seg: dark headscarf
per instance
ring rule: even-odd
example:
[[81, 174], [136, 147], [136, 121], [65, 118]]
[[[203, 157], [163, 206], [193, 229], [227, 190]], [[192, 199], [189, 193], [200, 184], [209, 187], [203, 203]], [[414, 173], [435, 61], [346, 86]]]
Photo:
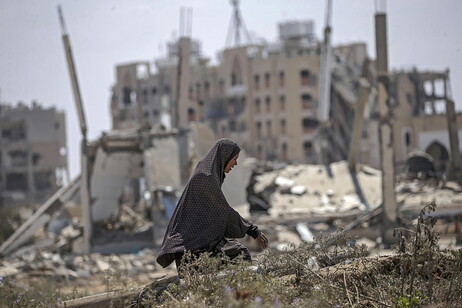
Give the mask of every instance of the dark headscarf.
[[221, 189], [225, 175], [224, 170], [229, 161], [240, 152], [239, 146], [230, 139], [220, 139], [216, 143], [202, 160], [197, 165], [182, 194], [167, 228], [160, 253], [156, 261], [164, 267], [173, 262], [175, 253], [190, 251], [200, 251], [209, 249], [210, 244], [216, 242], [225, 237], [232, 238], [242, 238], [253, 224], [240, 216], [228, 203]]

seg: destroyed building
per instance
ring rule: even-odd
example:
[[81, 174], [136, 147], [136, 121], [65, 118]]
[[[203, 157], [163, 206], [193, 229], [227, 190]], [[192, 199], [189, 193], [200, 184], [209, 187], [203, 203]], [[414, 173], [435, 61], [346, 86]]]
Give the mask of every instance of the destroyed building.
[[[448, 122], [445, 102], [451, 98], [449, 83], [449, 71], [429, 71], [421, 72], [414, 70], [405, 72], [392, 72], [390, 82], [390, 92], [393, 115], [393, 130], [394, 138], [393, 145], [396, 167], [400, 168], [404, 166], [408, 156], [413, 150], [417, 149], [430, 155], [433, 159], [437, 173], [441, 174], [445, 172], [451, 152], [450, 138], [448, 132]], [[380, 161], [378, 153], [374, 153], [378, 146], [377, 126], [379, 119], [377, 112], [371, 107], [364, 130], [361, 148], [361, 162], [368, 164], [376, 168], [380, 168]], [[456, 113], [456, 119], [460, 145], [462, 129], [462, 113]]]
[[65, 112], [57, 111], [54, 107], [46, 108], [35, 102], [30, 107], [21, 102], [14, 106], [4, 104], [0, 106], [0, 206], [11, 206], [23, 204], [41, 204], [51, 196], [64, 183], [69, 180], [68, 174]]
[[[251, 44], [226, 48], [219, 54], [219, 63], [215, 66], [208, 65], [209, 59], [201, 57], [199, 43], [187, 37], [181, 38], [177, 43], [169, 44], [169, 52], [167, 58], [155, 61], [157, 73], [151, 73], [150, 63], [142, 62], [116, 66], [116, 80], [111, 101], [113, 128], [133, 127], [161, 123], [162, 110], [170, 103], [178, 100], [179, 123], [185, 125], [191, 121], [202, 121], [207, 123], [215, 132], [218, 137], [232, 137], [251, 155], [260, 159], [302, 162], [314, 160], [314, 141], [318, 124], [316, 117], [319, 94], [319, 86], [318, 82], [320, 59], [319, 48], [314, 33], [314, 23], [310, 21], [280, 23], [280, 42], [273, 44]], [[350, 48], [366, 49], [364, 44], [353, 44]], [[181, 70], [181, 80], [177, 79]]]
[[[317, 116], [319, 105], [320, 46], [314, 35], [314, 23], [309, 21], [283, 23], [279, 25], [280, 41], [273, 44], [250, 44], [226, 48], [221, 52], [216, 66], [208, 65], [209, 59], [202, 57], [199, 42], [183, 36], [177, 43], [170, 43], [168, 57], [155, 61], [156, 73], [148, 61], [116, 66], [116, 77], [111, 104], [113, 128], [136, 127], [146, 125], [169, 125], [169, 106], [178, 106], [178, 119], [185, 128], [193, 120], [207, 123], [218, 137], [229, 137], [237, 141], [249, 155], [264, 160], [275, 160], [297, 163], [319, 163], [318, 144], [319, 121]], [[443, 171], [448, 160], [450, 149], [444, 103], [450, 96], [448, 71], [421, 72], [415, 70], [390, 73], [390, 94], [393, 107], [395, 166], [403, 166], [407, 154], [416, 149], [429, 153], [434, 158], [438, 170]], [[329, 118], [327, 161], [332, 162], [348, 159], [356, 107], [359, 99], [359, 80], [364, 77], [371, 85], [364, 113], [365, 122], [359, 148], [358, 161], [380, 169], [380, 159], [378, 143], [378, 123], [375, 62], [368, 56], [365, 42], [333, 47], [331, 69], [331, 98]]]

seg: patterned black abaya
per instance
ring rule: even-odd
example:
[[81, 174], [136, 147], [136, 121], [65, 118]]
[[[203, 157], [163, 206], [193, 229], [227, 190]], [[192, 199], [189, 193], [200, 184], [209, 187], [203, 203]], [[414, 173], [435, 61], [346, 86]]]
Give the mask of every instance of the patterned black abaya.
[[183, 192], [168, 226], [157, 262], [164, 267], [170, 265], [175, 259], [175, 254], [187, 252], [211, 251], [212, 247], [225, 238], [241, 238], [248, 234], [255, 238], [258, 236], [259, 232], [256, 226], [249, 221], [241, 217], [228, 203], [221, 189], [225, 176], [224, 170], [229, 161], [241, 151], [238, 145], [230, 139], [220, 139], [216, 143], [202, 160], [197, 165]]

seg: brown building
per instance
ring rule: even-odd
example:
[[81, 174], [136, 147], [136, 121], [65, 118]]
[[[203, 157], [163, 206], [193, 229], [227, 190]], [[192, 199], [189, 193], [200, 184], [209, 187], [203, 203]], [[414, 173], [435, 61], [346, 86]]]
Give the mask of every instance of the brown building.
[[[171, 106], [172, 122], [177, 124], [172, 126], [187, 127], [190, 121], [202, 121], [208, 123], [214, 130], [218, 137], [231, 137], [240, 143], [250, 154], [262, 159], [305, 162], [308, 158], [313, 162], [314, 145], [317, 123], [316, 119], [318, 98], [319, 48], [312, 31], [312, 22], [290, 23], [281, 25], [281, 41], [276, 45], [248, 45], [225, 49], [220, 54], [217, 66], [208, 66], [209, 60], [201, 57], [197, 42], [192, 41], [188, 38], [182, 38], [177, 45], [169, 44], [169, 57], [156, 61], [157, 72], [137, 79], [136, 68], [145, 63], [139, 63], [117, 66], [116, 73], [117, 82], [114, 88], [112, 103], [113, 129], [127, 128], [145, 124], [154, 125], [162, 121], [152, 117], [148, 109], [169, 111], [164, 106]], [[157, 96], [157, 100], [144, 99], [152, 95]], [[311, 27], [292, 27], [295, 25], [306, 24]]]
[[[449, 71], [433, 71], [419, 72], [414, 70], [409, 72], [395, 72], [391, 74], [390, 87], [391, 102], [393, 113], [393, 127], [395, 164], [398, 168], [403, 165], [409, 153], [416, 149], [426, 152], [433, 157], [436, 168], [440, 173], [444, 173], [451, 153], [446, 112], [446, 100], [451, 98], [449, 86], [450, 82]], [[369, 117], [362, 145], [362, 161], [376, 167], [380, 166], [379, 157], [375, 150], [378, 146], [377, 125], [379, 116], [372, 110]], [[459, 145], [462, 141], [462, 114], [458, 113], [456, 117], [458, 126]]]
[[66, 176], [68, 180], [65, 114], [63, 112], [59, 112], [54, 108], [43, 108], [35, 102], [31, 107], [20, 103], [16, 106], [0, 105], [0, 201], [3, 206], [9, 206], [17, 204], [29, 204], [41, 203], [50, 197], [63, 183]]
[[[209, 60], [201, 56], [199, 43], [186, 37], [170, 45], [168, 57], [156, 61], [156, 72], [152, 73], [148, 63], [138, 63], [118, 66], [112, 103], [113, 129], [133, 127], [141, 125], [157, 125], [162, 122], [167, 126], [187, 128], [190, 121], [206, 122], [215, 132], [217, 137], [229, 137], [237, 141], [250, 156], [265, 160], [276, 160], [297, 163], [319, 163], [319, 131], [318, 110], [319, 104], [320, 44], [315, 40], [312, 22], [289, 22], [279, 25], [280, 39], [276, 44], [252, 44], [224, 49], [219, 55], [217, 65], [209, 65]], [[354, 43], [346, 45], [333, 47], [331, 63], [331, 99], [329, 116], [327, 161], [347, 160], [349, 151], [355, 112], [359, 94], [359, 80], [364, 77], [371, 85], [370, 95], [366, 103], [365, 124], [362, 135], [358, 161], [380, 168], [375, 64], [367, 55], [366, 43]], [[414, 72], [397, 72], [391, 74], [390, 95], [394, 110], [394, 134], [395, 162], [398, 167], [406, 158], [408, 153], [415, 149], [429, 152], [437, 160], [445, 161], [449, 150], [447, 126], [442, 105], [448, 96], [449, 77], [447, 72]], [[144, 65], [148, 73], [140, 77], [136, 72], [139, 65]]]

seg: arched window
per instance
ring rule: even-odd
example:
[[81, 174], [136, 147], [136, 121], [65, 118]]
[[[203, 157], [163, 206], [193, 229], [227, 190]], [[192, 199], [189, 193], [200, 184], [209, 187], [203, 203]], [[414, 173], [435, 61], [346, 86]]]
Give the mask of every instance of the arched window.
[[255, 100], [255, 107], [256, 113], [259, 113], [260, 111], [260, 99], [258, 98], [256, 99]]
[[257, 137], [261, 137], [262, 134], [261, 129], [261, 122], [257, 122], [256, 125]]
[[288, 147], [286, 143], [283, 143], [281, 147], [281, 160], [286, 161], [287, 161], [288, 157]]
[[265, 73], [265, 88], [269, 88], [270, 86], [271, 77], [270, 73]]
[[270, 112], [271, 110], [271, 97], [269, 96], [267, 96], [265, 100], [266, 106], [266, 112]]
[[280, 71], [279, 76], [279, 85], [280, 87], [284, 87], [285, 85], [285, 75], [284, 71]]
[[286, 134], [286, 120], [284, 119], [281, 120], [281, 125], [280, 130], [281, 128], [281, 134], [284, 135]]
[[318, 121], [315, 119], [309, 118], [305, 118], [302, 120], [303, 132], [306, 133], [310, 133], [314, 131], [318, 126]]
[[312, 100], [312, 96], [309, 94], [306, 93], [301, 95], [302, 109], [307, 110], [307, 109], [311, 109], [313, 107]]
[[281, 95], [279, 99], [280, 105], [280, 110], [283, 111], [285, 110], [285, 104], [286, 100], [284, 95]]
[[267, 130], [267, 136], [270, 137], [271, 137], [272, 133], [272, 127], [271, 120], [269, 120], [266, 122]]
[[304, 154], [306, 158], [308, 158], [313, 155], [314, 149], [313, 150], [313, 145], [311, 141], [307, 141], [303, 143]]
[[302, 70], [300, 73], [301, 81], [301, 85], [305, 86], [309, 86], [310, 85], [310, 81], [311, 75], [310, 71], [306, 69], [307, 70]]

